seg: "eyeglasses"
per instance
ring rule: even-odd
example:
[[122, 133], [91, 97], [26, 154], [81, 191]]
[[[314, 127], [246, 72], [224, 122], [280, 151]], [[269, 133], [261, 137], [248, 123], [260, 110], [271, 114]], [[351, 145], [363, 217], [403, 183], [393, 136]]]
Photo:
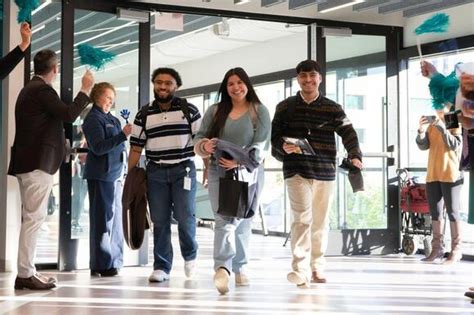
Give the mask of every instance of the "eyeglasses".
[[301, 79], [305, 79], [309, 77], [309, 78], [313, 79], [317, 77], [318, 76], [318, 72], [314, 71], [310, 72], [301, 72], [296, 76]]

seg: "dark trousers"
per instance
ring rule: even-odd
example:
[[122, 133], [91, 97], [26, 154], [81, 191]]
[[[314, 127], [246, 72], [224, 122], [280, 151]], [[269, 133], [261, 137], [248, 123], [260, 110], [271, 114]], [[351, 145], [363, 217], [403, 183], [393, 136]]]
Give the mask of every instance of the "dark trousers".
[[122, 181], [109, 182], [96, 180], [88, 180], [88, 189], [90, 204], [89, 216], [90, 220], [90, 270], [105, 270], [113, 268], [121, 268], [123, 264], [123, 245], [124, 241], [122, 225], [122, 204], [121, 204], [123, 185]]
[[430, 212], [432, 220], [438, 221], [443, 217], [442, 213], [445, 205], [449, 221], [454, 222], [460, 220], [461, 202], [461, 191], [463, 183], [463, 179], [460, 179], [454, 183], [442, 182], [430, 182], [426, 183], [426, 188]]

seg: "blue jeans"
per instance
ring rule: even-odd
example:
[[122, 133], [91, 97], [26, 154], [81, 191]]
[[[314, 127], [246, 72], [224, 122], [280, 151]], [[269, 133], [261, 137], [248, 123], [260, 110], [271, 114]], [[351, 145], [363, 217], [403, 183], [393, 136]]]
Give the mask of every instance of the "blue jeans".
[[[147, 163], [147, 175], [148, 197], [151, 217], [154, 228], [153, 232], [154, 238], [154, 270], [160, 269], [168, 273], [171, 271], [173, 258], [173, 250], [171, 240], [171, 220], [172, 214], [178, 223], [178, 230], [181, 253], [185, 261], [196, 260], [198, 246], [195, 238], [196, 232], [195, 204], [196, 186], [196, 169], [193, 161], [186, 161], [178, 164], [163, 168], [153, 162]], [[188, 175], [191, 179], [191, 190], [185, 190], [183, 186], [187, 166], [190, 170]]]
[[89, 218], [90, 216], [90, 270], [105, 270], [113, 268], [121, 268], [123, 264], [123, 247], [124, 239], [122, 225], [122, 205], [121, 201], [122, 197], [123, 185], [122, 181], [109, 182], [96, 180], [87, 180], [90, 203]]
[[239, 273], [243, 271], [243, 267], [248, 263], [249, 258], [249, 241], [251, 233], [251, 229], [252, 219], [240, 219], [232, 217], [222, 216], [217, 213], [218, 208], [219, 186], [219, 176], [217, 168], [215, 164], [211, 163], [209, 167], [208, 179], [208, 183], [209, 196], [214, 214], [215, 218], [214, 241], [214, 270], [222, 267], [226, 268], [229, 272]]

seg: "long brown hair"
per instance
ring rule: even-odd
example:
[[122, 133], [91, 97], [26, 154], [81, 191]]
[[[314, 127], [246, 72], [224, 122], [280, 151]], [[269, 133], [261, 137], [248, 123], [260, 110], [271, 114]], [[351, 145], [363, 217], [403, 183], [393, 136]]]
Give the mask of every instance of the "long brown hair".
[[249, 77], [243, 68], [237, 67], [238, 68], [233, 68], [227, 71], [221, 83], [218, 91], [217, 98], [219, 101], [217, 105], [217, 110], [214, 116], [213, 121], [208, 131], [207, 136], [209, 138], [219, 137], [221, 132], [223, 129], [228, 116], [232, 109], [232, 100], [227, 90], [227, 84], [229, 79], [232, 75], [236, 75], [243, 81], [246, 86], [248, 91], [246, 95], [246, 99], [250, 104], [255, 112], [257, 112], [255, 107], [261, 103], [254, 89]]

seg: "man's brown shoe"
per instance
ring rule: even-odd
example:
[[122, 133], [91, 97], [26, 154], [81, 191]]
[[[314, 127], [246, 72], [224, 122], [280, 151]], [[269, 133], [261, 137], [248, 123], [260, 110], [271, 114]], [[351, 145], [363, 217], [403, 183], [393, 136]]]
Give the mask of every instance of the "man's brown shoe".
[[54, 277], [49, 277], [38, 272], [36, 272], [36, 274], [40, 280], [41, 279], [43, 282], [56, 283], [57, 281], [58, 280]]
[[15, 281], [15, 285], [14, 286], [16, 290], [28, 289], [33, 290], [49, 290], [56, 287], [55, 283], [41, 281], [43, 280], [36, 274], [29, 278], [21, 278], [17, 277]]
[[466, 293], [465, 291], [465, 296], [470, 298], [473, 299], [474, 299], [474, 291], [467, 291]]
[[317, 271], [313, 271], [312, 274], [311, 283], [326, 283], [327, 281], [323, 274], [322, 273]]

